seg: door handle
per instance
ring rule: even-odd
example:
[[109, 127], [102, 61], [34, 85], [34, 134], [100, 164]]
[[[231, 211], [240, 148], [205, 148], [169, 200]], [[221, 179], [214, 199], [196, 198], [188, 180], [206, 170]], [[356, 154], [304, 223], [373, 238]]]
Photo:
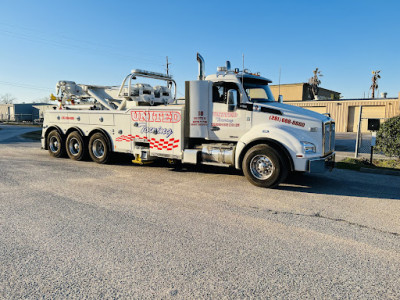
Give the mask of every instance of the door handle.
[[211, 131], [216, 131], [220, 130], [220, 127], [214, 126], [212, 128], [211, 126]]

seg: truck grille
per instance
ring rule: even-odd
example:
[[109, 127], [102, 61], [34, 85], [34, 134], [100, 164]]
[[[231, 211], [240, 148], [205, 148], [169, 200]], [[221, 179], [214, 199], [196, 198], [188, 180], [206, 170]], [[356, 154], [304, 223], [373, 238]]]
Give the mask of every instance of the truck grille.
[[324, 123], [323, 132], [323, 151], [324, 155], [326, 155], [333, 152], [335, 147], [335, 123], [333, 122], [326, 122], [328, 123]]

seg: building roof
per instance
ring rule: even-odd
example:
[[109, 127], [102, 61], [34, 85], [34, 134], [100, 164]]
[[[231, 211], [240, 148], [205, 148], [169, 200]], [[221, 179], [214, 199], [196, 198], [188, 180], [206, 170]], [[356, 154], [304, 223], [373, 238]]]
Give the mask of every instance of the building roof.
[[344, 99], [332, 99], [314, 100], [297, 100], [292, 102], [315, 102], [313, 103], [320, 102], [329, 101], [333, 102], [352, 101], [365, 101], [367, 100], [372, 101], [376, 101], [395, 100], [399, 100], [399, 98], [395, 98], [391, 97], [392, 98], [362, 98]]
[[[296, 83], [282, 84], [279, 85], [283, 86], [296, 86], [305, 85], [309, 85], [309, 83], [308, 83], [302, 82], [304, 83]], [[332, 90], [322, 87], [318, 87], [321, 89], [334, 93], [340, 94], [342, 93]], [[278, 85], [270, 85], [271, 87], [274, 86], [280, 86]]]

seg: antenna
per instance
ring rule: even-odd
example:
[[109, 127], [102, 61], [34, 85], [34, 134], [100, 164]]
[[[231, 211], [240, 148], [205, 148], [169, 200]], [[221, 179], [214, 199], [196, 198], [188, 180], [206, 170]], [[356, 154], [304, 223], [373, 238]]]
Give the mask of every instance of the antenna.
[[244, 66], [244, 54], [242, 54], [242, 69], [243, 67], [242, 72], [242, 87], [243, 85], [243, 79], [244, 69], [245, 71]]
[[280, 89], [281, 75], [281, 68], [280, 66], [279, 72], [279, 76], [278, 91], [278, 99], [280, 95]]

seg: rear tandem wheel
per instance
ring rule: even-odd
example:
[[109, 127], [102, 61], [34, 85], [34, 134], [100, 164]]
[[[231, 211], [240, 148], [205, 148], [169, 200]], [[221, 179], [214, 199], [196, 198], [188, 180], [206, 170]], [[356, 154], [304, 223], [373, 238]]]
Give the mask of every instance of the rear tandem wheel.
[[65, 147], [63, 138], [57, 130], [53, 130], [48, 134], [47, 138], [47, 142], [49, 154], [54, 157], [59, 158], [65, 156]]
[[68, 136], [66, 140], [66, 151], [69, 157], [74, 160], [80, 161], [84, 159], [85, 158], [86, 150], [86, 146], [84, 142], [83, 137], [76, 131], [72, 131]]
[[93, 161], [97, 163], [104, 164], [108, 162], [110, 158], [111, 154], [110, 148], [107, 139], [102, 133], [99, 132], [94, 134], [90, 137], [88, 148], [90, 157], [91, 157]]

